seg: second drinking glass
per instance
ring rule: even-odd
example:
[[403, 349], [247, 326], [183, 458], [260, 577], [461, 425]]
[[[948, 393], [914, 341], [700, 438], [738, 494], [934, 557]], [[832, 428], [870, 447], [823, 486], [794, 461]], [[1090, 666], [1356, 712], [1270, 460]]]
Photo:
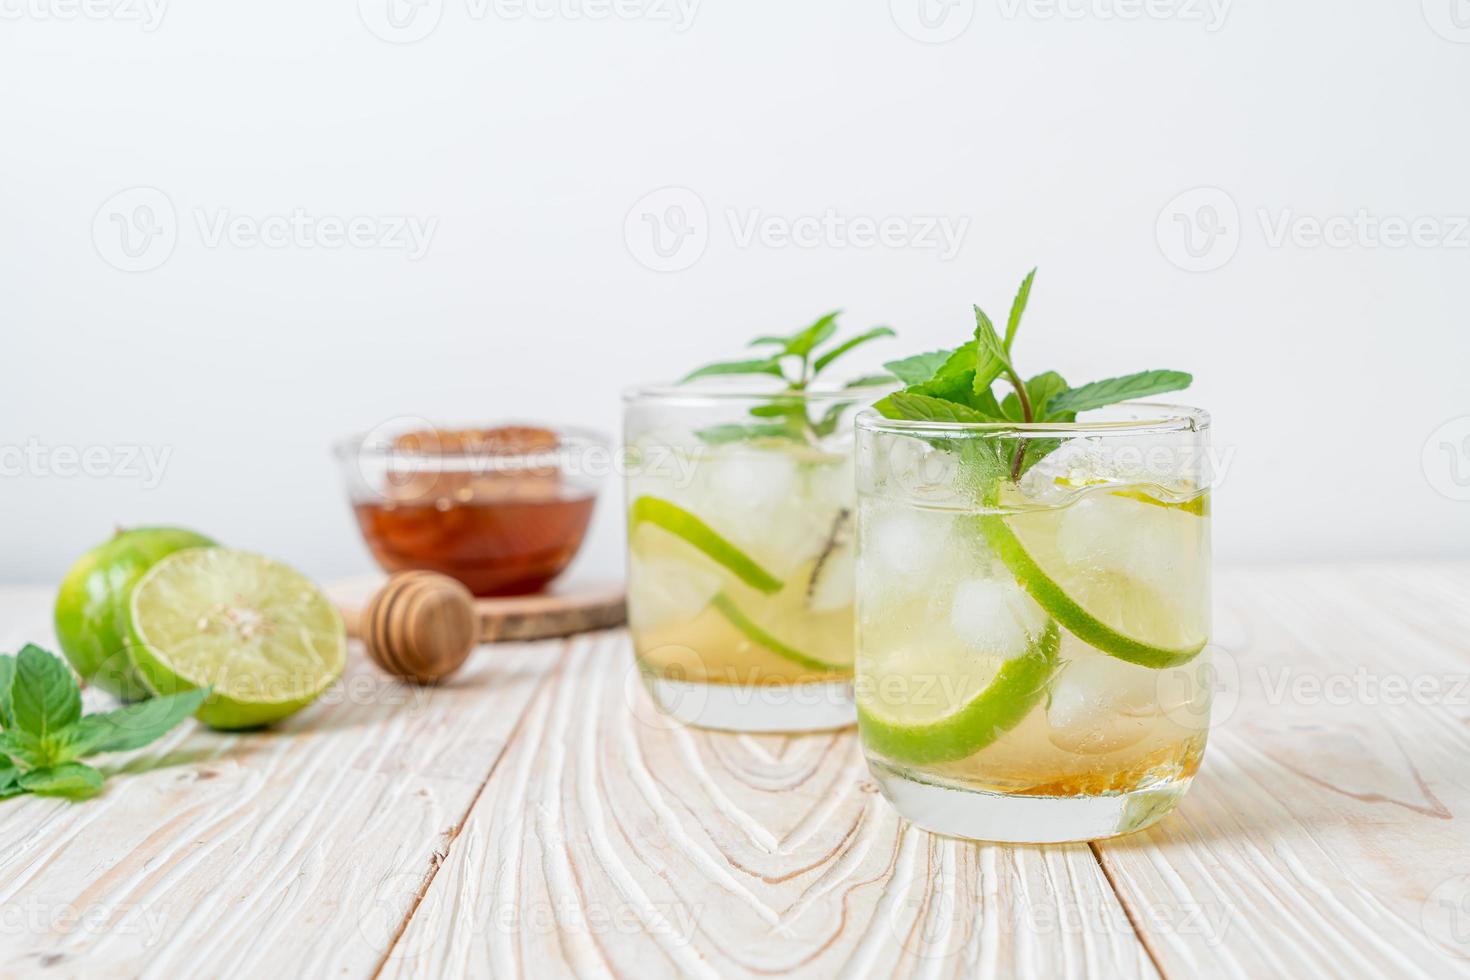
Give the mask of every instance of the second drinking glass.
[[[628, 448], [629, 624], [642, 677], [656, 705], [679, 720], [704, 727], [743, 731], [810, 731], [848, 726], [855, 720], [852, 696], [855, 535], [852, 415], [885, 392], [883, 387], [764, 394], [748, 387], [701, 390], [675, 387], [638, 389], [625, 395], [625, 443]], [[750, 420], [778, 419], [764, 430]]]

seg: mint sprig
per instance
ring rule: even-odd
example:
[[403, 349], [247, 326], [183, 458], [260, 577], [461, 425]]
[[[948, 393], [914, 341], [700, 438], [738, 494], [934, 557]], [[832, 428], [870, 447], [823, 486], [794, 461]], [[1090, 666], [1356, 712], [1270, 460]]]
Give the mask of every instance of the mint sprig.
[[[746, 425], [726, 424], [703, 429], [696, 433], [703, 441], [715, 445], [762, 438], [783, 438], [812, 443], [835, 432], [843, 411], [855, 404], [851, 400], [834, 403], [819, 417], [810, 417], [802, 393], [834, 362], [856, 348], [876, 339], [895, 336], [893, 329], [880, 325], [822, 350], [835, 335], [840, 311], [834, 311], [788, 336], [764, 335], [751, 340], [747, 346], [779, 348], [766, 357], [712, 363], [694, 370], [681, 379], [681, 384], [705, 377], [737, 375], [764, 375], [782, 379], [786, 389], [772, 394], [769, 401], [750, 409], [750, 415], [763, 421]], [[850, 381], [843, 387], [852, 388], [895, 380], [889, 375], [869, 376]]]
[[[924, 353], [884, 364], [907, 387], [879, 401], [874, 407], [888, 418], [913, 420], [1012, 423], [1072, 423], [1078, 413], [1129, 400], [1186, 388], [1193, 381], [1189, 373], [1170, 370], [1152, 370], [1070, 387], [1060, 373], [1048, 370], [1022, 381], [1012, 348], [1029, 301], [1036, 274], [1035, 268], [1023, 280], [1013, 300], [1003, 337], [979, 305], [974, 307], [975, 325], [973, 339], [955, 350]], [[1027, 468], [1057, 445], [1054, 439], [1018, 439], [1007, 466], [1010, 478], [1017, 481]], [[993, 388], [1001, 380], [1012, 390], [999, 400]]]
[[0, 799], [25, 793], [81, 799], [94, 795], [103, 786], [103, 773], [80, 761], [81, 756], [140, 748], [161, 737], [196, 710], [210, 691], [205, 689], [155, 698], [113, 711], [83, 715], [79, 686], [70, 669], [56, 656], [31, 643], [15, 655], [0, 655], [0, 762]]

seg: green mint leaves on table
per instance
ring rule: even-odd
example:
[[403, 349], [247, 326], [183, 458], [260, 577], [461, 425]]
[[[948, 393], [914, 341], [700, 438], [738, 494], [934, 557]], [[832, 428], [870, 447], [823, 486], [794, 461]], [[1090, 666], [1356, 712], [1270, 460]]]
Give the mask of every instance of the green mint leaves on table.
[[0, 654], [0, 777], [0, 799], [27, 793], [81, 799], [95, 794], [102, 787], [103, 773], [80, 761], [81, 756], [140, 748], [161, 737], [197, 709], [209, 692], [205, 689], [152, 699], [107, 712], [83, 715], [80, 691], [74, 675], [61, 659], [35, 645], [27, 645], [16, 655]]
[[[708, 444], [719, 444], [764, 438], [784, 438], [812, 443], [835, 432], [844, 411], [855, 403], [846, 400], [833, 403], [818, 418], [809, 417], [805, 400], [800, 396], [830, 364], [857, 347], [875, 339], [896, 336], [891, 327], [878, 326], [821, 350], [835, 336], [839, 311], [828, 314], [790, 336], [760, 336], [749, 342], [748, 347], [773, 347], [766, 357], [715, 363], [700, 368], [683, 377], [681, 384], [703, 377], [737, 375], [765, 375], [780, 379], [786, 386], [784, 392], [775, 392], [768, 403], [751, 408], [750, 414], [759, 421], [748, 424], [725, 424], [700, 430], [697, 435]], [[892, 375], [861, 376], [843, 387], [854, 388], [894, 381]]]
[[[884, 367], [907, 387], [882, 399], [874, 406], [881, 414], [894, 419], [942, 422], [1046, 424], [1074, 422], [1078, 413], [1137, 398], [1183, 389], [1193, 381], [1189, 373], [1169, 370], [1152, 370], [1071, 387], [1056, 371], [1047, 371], [1022, 380], [1012, 350], [1036, 275], [1034, 268], [1022, 283], [1014, 298], [1003, 337], [981, 307], [974, 307], [976, 325], [972, 339], [955, 350], [929, 352], [886, 363]], [[1018, 439], [1009, 460], [1001, 461], [1011, 480], [1019, 479], [1026, 468], [1057, 445], [1054, 439]], [[1000, 400], [992, 389], [998, 381], [1011, 390]]]

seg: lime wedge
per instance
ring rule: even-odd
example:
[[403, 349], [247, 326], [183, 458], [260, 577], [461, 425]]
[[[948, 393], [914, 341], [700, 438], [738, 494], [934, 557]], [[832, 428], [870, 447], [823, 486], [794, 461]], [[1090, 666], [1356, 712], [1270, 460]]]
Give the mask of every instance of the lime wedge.
[[646, 496], [636, 499], [630, 510], [630, 529], [636, 529], [640, 523], [650, 523], [681, 538], [727, 569], [745, 584], [765, 594], [774, 594], [782, 590], [783, 583], [695, 515], [664, 499]]
[[[1009, 518], [991, 513], [978, 517], [980, 528], [990, 548], [1040, 606], [1079, 639], [1112, 656], [1145, 667], [1160, 669], [1181, 665], [1196, 657], [1208, 641], [1203, 622], [1184, 614], [1157, 589], [1137, 579], [1066, 559], [1058, 543], [1055, 516], [1043, 512], [1036, 515], [1019, 515]], [[1118, 536], [1132, 533], [1127, 525], [1116, 527]]]
[[277, 721], [308, 705], [340, 675], [345, 664], [346, 640], [343, 622], [335, 607], [311, 581], [287, 566], [255, 554], [220, 548], [182, 550], [154, 565], [135, 587], [129, 605], [129, 623], [133, 644], [129, 653], [147, 685], [157, 694], [172, 694], [207, 686], [214, 690], [195, 715], [206, 724], [219, 729], [253, 728]]
[[885, 676], [905, 677], [915, 690], [910, 701], [885, 700], [882, 681], [872, 696], [859, 701], [858, 722], [863, 744], [894, 761], [923, 765], [961, 760], [984, 748], [1018, 724], [1040, 701], [1057, 664], [1060, 634], [1056, 624], [1049, 621], [1041, 634], [1035, 637], [1022, 655], [1005, 660], [977, 693], [962, 702], [956, 710], [944, 712], [955, 699], [938, 699], [932, 692], [944, 690], [944, 681], [963, 682], [969, 665], [931, 665], [901, 669], [885, 664]]
[[799, 651], [773, 636], [748, 617], [722, 592], [711, 601], [711, 606], [719, 612], [738, 630], [751, 640], [783, 658], [810, 670], [821, 672], [848, 671], [851, 667], [826, 662]]
[[1119, 490], [1113, 492], [1116, 496], [1160, 507], [1170, 508], [1201, 517], [1210, 516], [1209, 496], [1206, 492], [1184, 500], [1164, 500], [1139, 490]]

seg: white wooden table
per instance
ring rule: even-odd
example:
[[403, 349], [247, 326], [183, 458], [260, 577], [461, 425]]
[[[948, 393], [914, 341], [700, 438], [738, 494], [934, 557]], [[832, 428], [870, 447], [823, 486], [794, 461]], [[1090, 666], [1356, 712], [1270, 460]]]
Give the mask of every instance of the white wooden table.
[[[850, 733], [795, 738], [718, 735], [668, 727], [652, 714], [632, 677], [627, 638], [616, 631], [560, 642], [481, 648], [451, 685], [430, 691], [388, 683], [359, 658], [326, 700], [269, 733], [221, 735], [188, 724], [149, 749], [104, 760], [112, 775], [102, 796], [83, 805], [25, 797], [0, 804], [0, 975], [53, 977], [686, 976], [1381, 976], [1470, 977], [1470, 564], [1228, 570], [1219, 574], [1217, 634], [1225, 667], [1206, 766], [1178, 812], [1141, 835], [1091, 846], [1017, 847], [972, 844], [931, 836], [899, 821], [868, 779]], [[0, 591], [0, 649], [49, 638], [50, 590]]]

